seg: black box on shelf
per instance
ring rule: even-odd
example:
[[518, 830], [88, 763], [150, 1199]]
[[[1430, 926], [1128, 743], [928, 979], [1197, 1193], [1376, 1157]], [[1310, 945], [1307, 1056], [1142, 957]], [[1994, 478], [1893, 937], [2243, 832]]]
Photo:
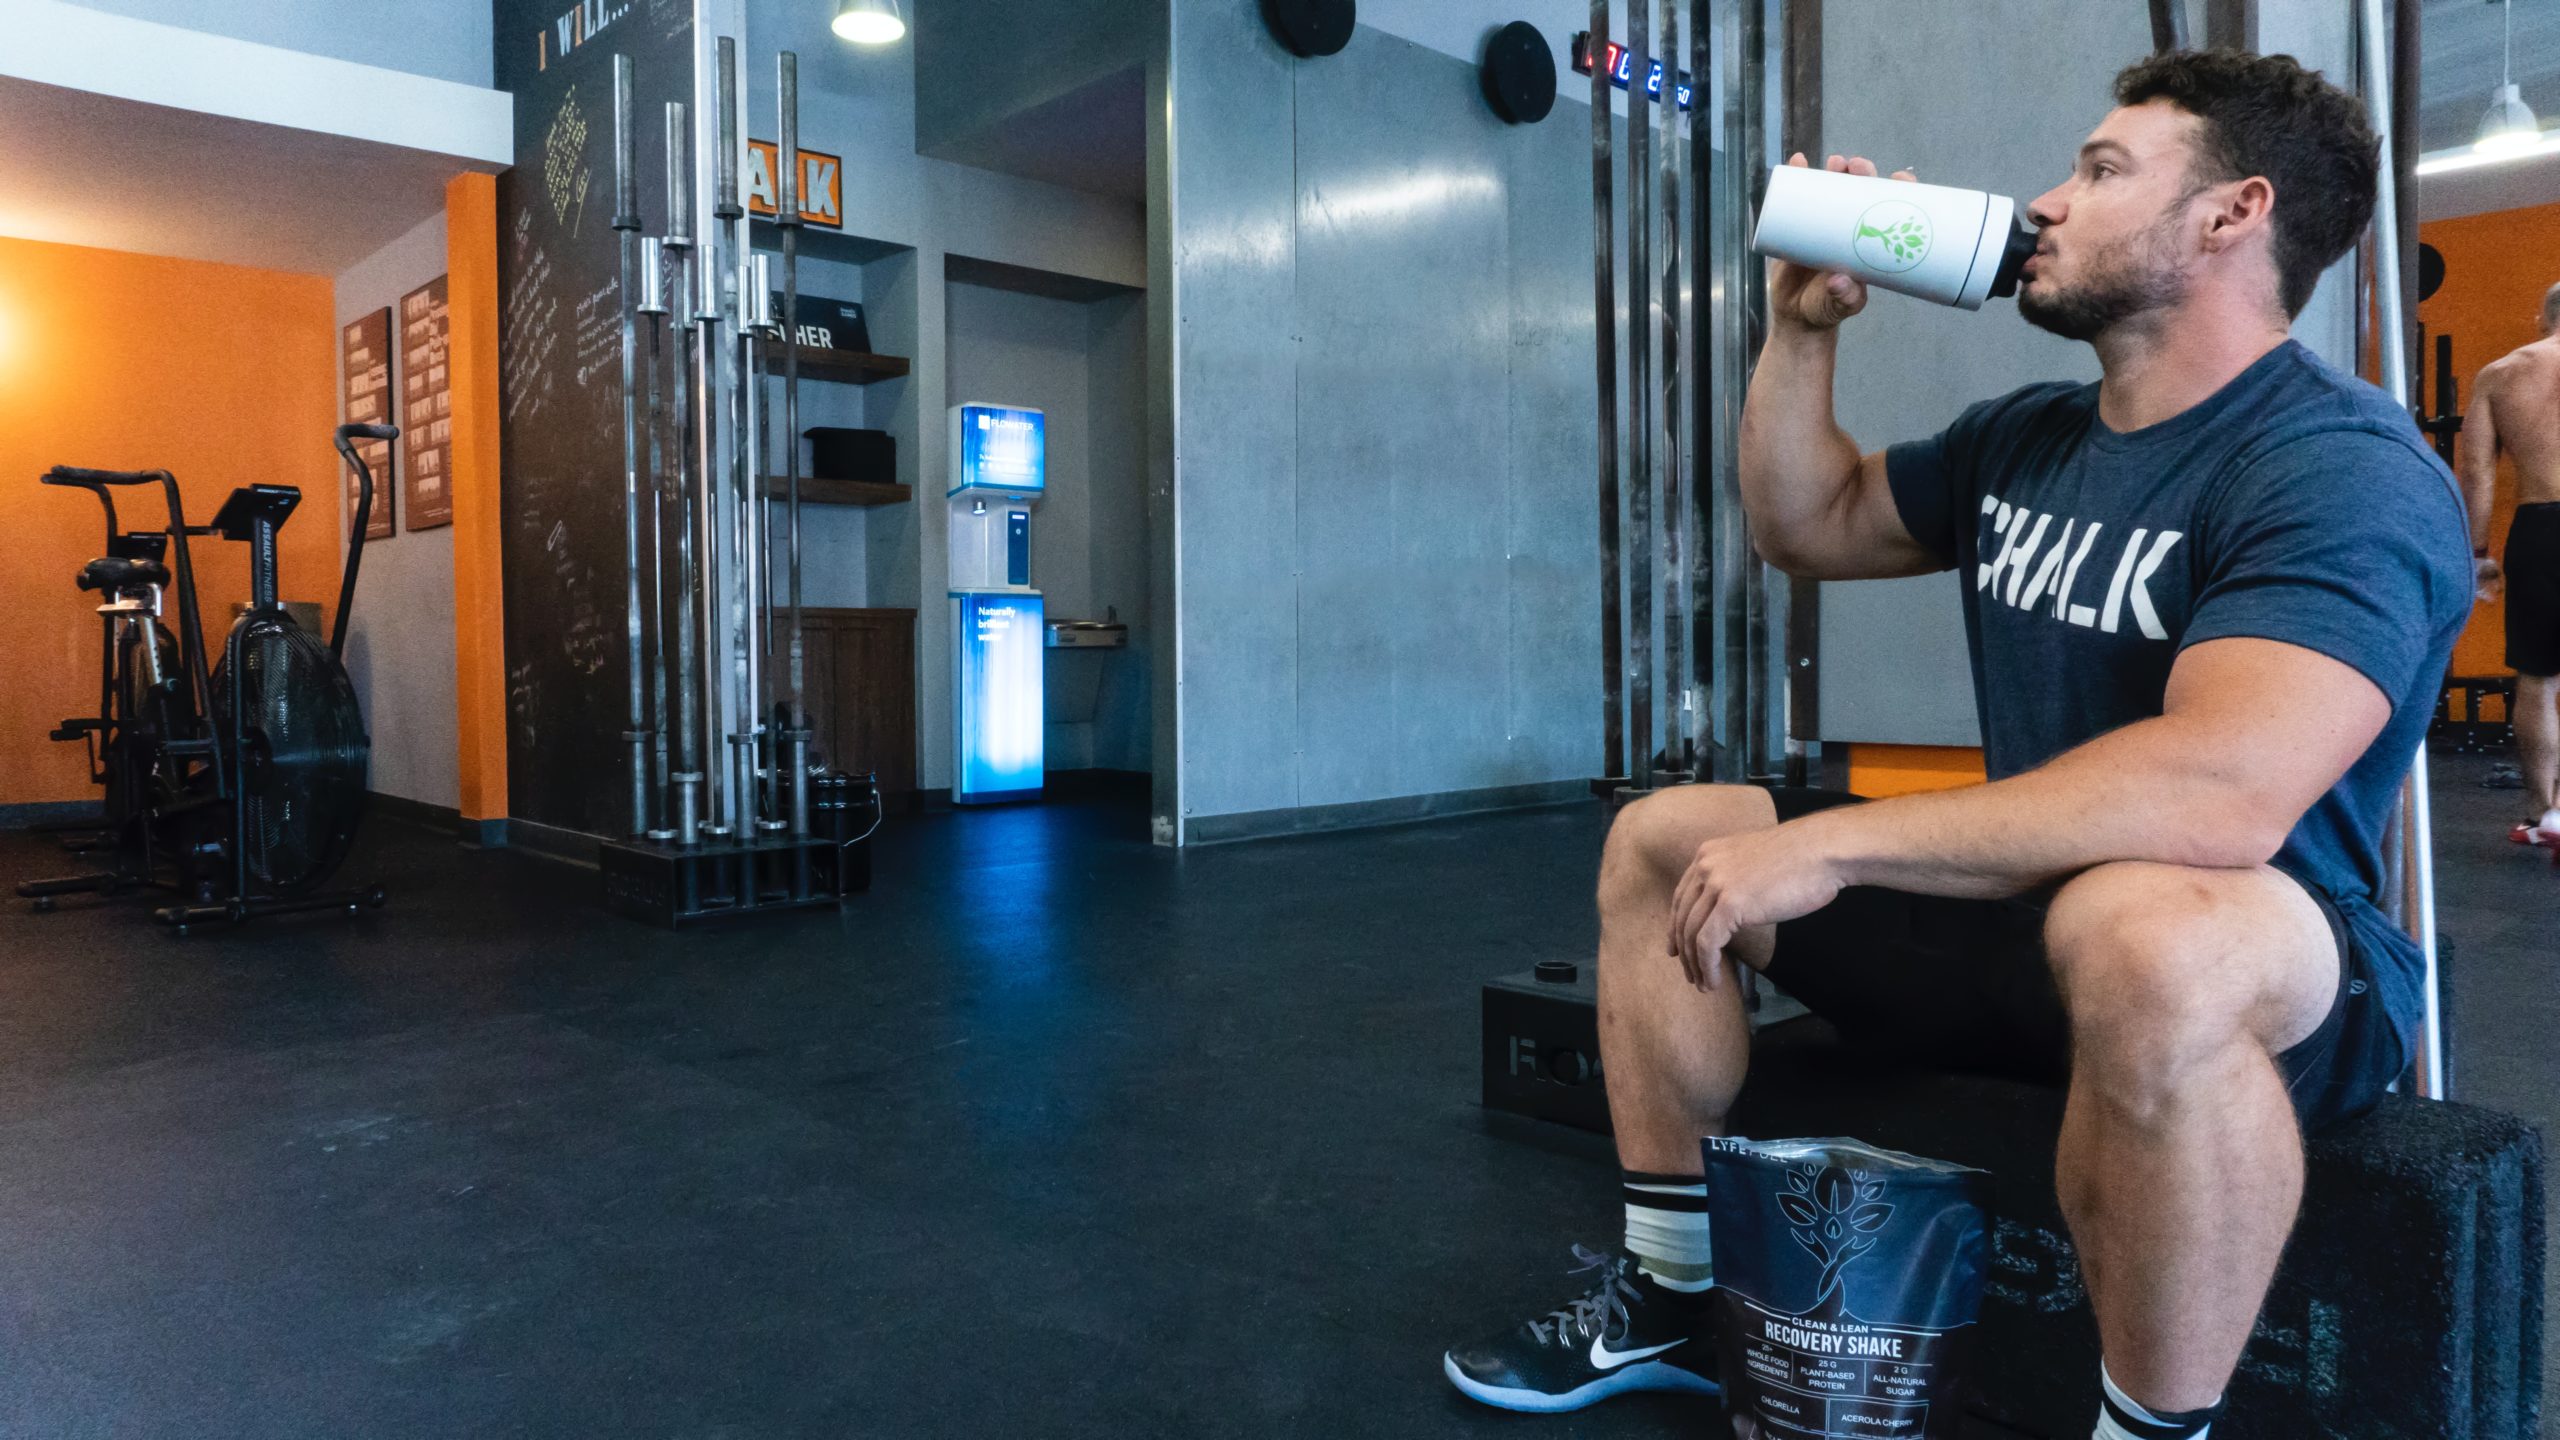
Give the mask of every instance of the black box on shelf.
[[896, 483], [895, 439], [889, 432], [871, 429], [827, 427], [810, 427], [803, 432], [811, 444], [810, 473], [814, 478], [888, 484]]
[[[804, 294], [798, 297], [796, 318], [801, 344], [857, 352], [869, 352], [872, 348], [863, 308], [860, 303]], [[778, 290], [772, 294], [773, 313], [778, 324], [783, 313], [783, 297]]]

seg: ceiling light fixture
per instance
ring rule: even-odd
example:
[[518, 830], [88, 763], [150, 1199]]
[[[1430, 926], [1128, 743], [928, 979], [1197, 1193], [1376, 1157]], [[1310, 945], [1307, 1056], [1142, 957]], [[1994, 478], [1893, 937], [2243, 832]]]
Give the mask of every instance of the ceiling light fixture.
[[905, 36], [906, 28], [897, 0], [840, 0], [831, 28], [842, 39], [860, 45], [882, 45], [895, 42]]
[[2554, 130], [2514, 148], [2483, 151], [2467, 146], [2422, 154], [2414, 174], [2424, 177], [2509, 164], [2520, 161], [2560, 155], [2560, 130]]
[[2497, 156], [2516, 155], [2535, 148], [2542, 139], [2537, 117], [2521, 97], [2520, 87], [2512, 81], [2512, 23], [2514, 0], [2504, 0], [2504, 52], [2501, 81], [2481, 121], [2473, 149], [2482, 155]]

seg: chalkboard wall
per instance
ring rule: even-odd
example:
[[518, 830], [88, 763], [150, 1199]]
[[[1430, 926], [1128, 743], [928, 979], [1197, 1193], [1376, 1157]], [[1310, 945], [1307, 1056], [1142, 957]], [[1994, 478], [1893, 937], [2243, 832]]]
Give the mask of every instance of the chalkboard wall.
[[516, 163], [499, 181], [503, 536], [510, 812], [515, 818], [612, 836], [626, 829], [626, 706], [618, 250], [613, 221], [613, 55], [632, 56], [643, 233], [664, 232], [664, 106], [694, 93], [692, 0], [495, 0], [495, 84], [515, 96]]

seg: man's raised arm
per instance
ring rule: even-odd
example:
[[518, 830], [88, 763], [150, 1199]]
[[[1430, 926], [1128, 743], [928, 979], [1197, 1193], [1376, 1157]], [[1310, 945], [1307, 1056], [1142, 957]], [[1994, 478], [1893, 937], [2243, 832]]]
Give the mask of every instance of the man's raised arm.
[[[1752, 540], [1764, 560], [1793, 575], [1821, 580], [1916, 575], [1946, 567], [1906, 529], [1890, 492], [1882, 453], [1863, 455], [1833, 417], [1833, 382], [1839, 325], [1865, 307], [1866, 287], [1851, 277], [1777, 261], [1769, 266], [1770, 331], [1748, 390], [1740, 434], [1739, 483]], [[1872, 175], [1871, 162], [1833, 156], [1828, 168]]]

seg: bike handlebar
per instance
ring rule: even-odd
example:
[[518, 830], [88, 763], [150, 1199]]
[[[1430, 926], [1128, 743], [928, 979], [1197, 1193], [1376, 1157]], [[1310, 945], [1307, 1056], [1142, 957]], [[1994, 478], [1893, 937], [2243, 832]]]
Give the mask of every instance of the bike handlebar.
[[328, 642], [334, 658], [342, 654], [375, 492], [375, 479], [352, 443], [356, 438], [391, 442], [402, 433], [396, 426], [380, 424], [346, 424], [335, 429], [334, 447], [361, 484], [352, 521], [338, 606]]
[[88, 488], [156, 483], [167, 477], [166, 471], [115, 471], [57, 465], [40, 477], [43, 484]]

